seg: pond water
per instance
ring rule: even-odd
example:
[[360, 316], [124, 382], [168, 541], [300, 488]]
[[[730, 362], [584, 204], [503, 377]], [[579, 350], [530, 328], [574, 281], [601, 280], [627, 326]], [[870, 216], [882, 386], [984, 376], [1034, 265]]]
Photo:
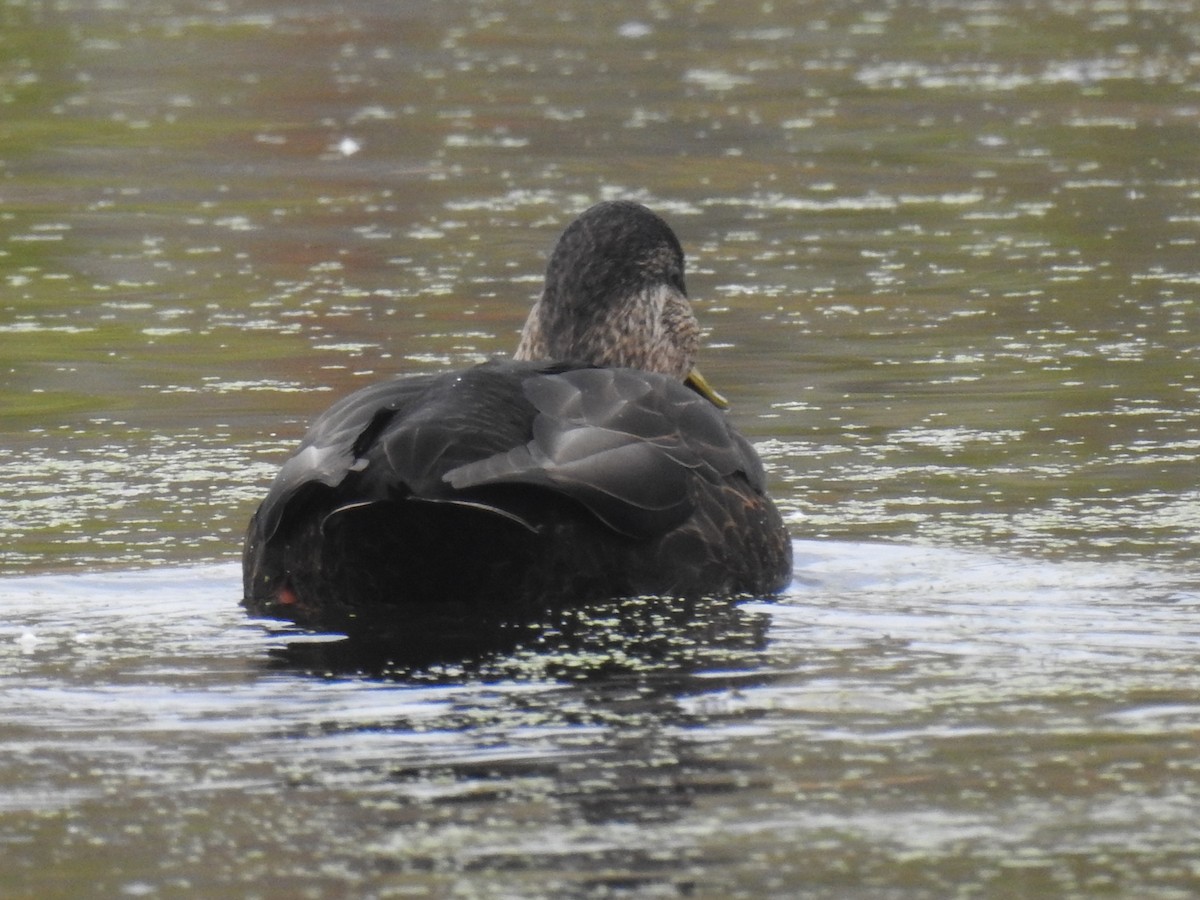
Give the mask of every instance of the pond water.
[[[130, 896], [846, 897], [1193, 896], [1200, 888], [1198, 537], [1200, 198], [1200, 4], [1188, 0], [1032, 2], [500, 2], [379, 3], [0, 0], [0, 589], [0, 893], [17, 897]], [[780, 601], [692, 609], [603, 607], [538, 642], [417, 672], [346, 667], [329, 640], [270, 627], [241, 615], [236, 561], [243, 524], [307, 420], [339, 395], [387, 374], [456, 367], [512, 350], [553, 239], [572, 216], [595, 200], [621, 196], [643, 200], [673, 223], [690, 258], [688, 285], [708, 337], [701, 364], [763, 456], [796, 542], [796, 583]]]
[[799, 541], [797, 584], [781, 602], [701, 609], [685, 621], [657, 620], [654, 635], [619, 627], [621, 610], [601, 609], [568, 641], [396, 679], [351, 676], [323, 663], [318, 644], [283, 632], [268, 636], [235, 609], [236, 565], [10, 579], [0, 587], [0, 600], [16, 624], [0, 631], [0, 663], [9, 674], [0, 702], [4, 759], [0, 824], [6, 880], [18, 896], [776, 897], [917, 896], [1189, 896], [1200, 879], [1196, 850], [1200, 763], [1194, 747], [1200, 680], [1194, 662], [1200, 642], [1192, 625], [1200, 599], [1188, 580], [1118, 564], [1039, 563], [937, 548]]

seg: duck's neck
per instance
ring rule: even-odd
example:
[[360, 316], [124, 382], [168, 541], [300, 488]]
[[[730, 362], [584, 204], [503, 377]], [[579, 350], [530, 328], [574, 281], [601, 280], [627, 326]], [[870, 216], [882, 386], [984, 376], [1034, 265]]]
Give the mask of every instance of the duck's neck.
[[565, 309], [561, 299], [544, 294], [534, 305], [525, 324], [514, 358], [518, 360], [568, 360], [603, 366], [641, 369], [684, 379], [692, 368], [699, 344], [699, 329], [686, 296], [667, 285], [655, 285], [645, 290], [602, 305], [603, 315], [582, 315], [580, 309]]

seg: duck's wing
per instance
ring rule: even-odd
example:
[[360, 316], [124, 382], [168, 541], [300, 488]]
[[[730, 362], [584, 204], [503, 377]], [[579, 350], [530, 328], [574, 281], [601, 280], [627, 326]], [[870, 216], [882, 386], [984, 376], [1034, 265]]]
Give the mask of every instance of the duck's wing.
[[761, 497], [765, 481], [759, 456], [719, 410], [675, 379], [636, 370], [574, 367], [569, 365], [493, 362], [459, 372], [394, 379], [367, 387], [338, 401], [314, 421], [294, 455], [282, 467], [255, 517], [261, 539], [270, 540], [286, 517], [319, 496], [323, 514], [385, 500], [412, 499], [475, 505], [524, 519], [535, 504], [524, 503], [520, 511], [507, 510], [504, 499], [485, 489], [498, 485], [529, 485], [550, 490], [579, 503], [615, 531], [638, 539], [659, 536], [687, 520], [706, 493], [733, 490]]
[[256, 521], [264, 539], [269, 539], [277, 530], [285, 511], [298, 494], [315, 484], [336, 489], [350, 473], [363, 468], [361, 453], [399, 412], [410, 406], [427, 391], [431, 380], [429, 376], [392, 379], [374, 384], [341, 398], [313, 421], [296, 450], [281, 467], [258, 511]]
[[453, 373], [402, 377], [370, 385], [337, 401], [311, 424], [295, 453], [284, 463], [258, 512], [257, 523], [264, 540], [271, 539], [290, 510], [299, 509], [308, 498], [320, 497], [324, 515], [337, 509], [408, 497], [451, 500], [452, 488], [441, 478], [447, 470], [508, 450], [527, 441], [536, 412], [522, 392], [522, 381], [532, 372], [547, 371], [546, 365], [495, 361]]
[[536, 410], [530, 439], [505, 451], [448, 470], [443, 479], [459, 491], [497, 484], [526, 484], [545, 487], [573, 498], [613, 529], [636, 539], [665, 533], [690, 517], [702, 492], [726, 490], [731, 484], [754, 495], [762, 495], [765, 481], [761, 462], [752, 447], [709, 402], [672, 378], [630, 369], [585, 368], [527, 377], [522, 392]]

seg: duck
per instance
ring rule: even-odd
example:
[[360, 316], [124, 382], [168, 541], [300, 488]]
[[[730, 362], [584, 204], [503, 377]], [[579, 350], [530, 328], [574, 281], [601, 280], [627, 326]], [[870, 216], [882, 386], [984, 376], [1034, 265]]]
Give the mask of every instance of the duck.
[[531, 307], [513, 357], [493, 359], [458, 371], [397, 376], [346, 395], [317, 417], [279, 471], [248, 525], [243, 552], [243, 605], [252, 616], [286, 620], [308, 629], [432, 640], [457, 629], [498, 627], [553, 609], [629, 597], [706, 598], [772, 597], [791, 581], [792, 545], [779, 510], [767, 493], [763, 462], [727, 416], [728, 403], [695, 368], [701, 332], [685, 287], [685, 257], [680, 241], [664, 219], [640, 203], [614, 199], [589, 207], [563, 230], [548, 259], [543, 290]]

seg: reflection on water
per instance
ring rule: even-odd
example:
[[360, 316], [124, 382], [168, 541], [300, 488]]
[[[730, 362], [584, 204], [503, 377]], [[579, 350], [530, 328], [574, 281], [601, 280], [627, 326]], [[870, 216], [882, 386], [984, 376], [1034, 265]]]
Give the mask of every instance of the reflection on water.
[[[852, 3], [377, 3], [0, 0], [0, 573], [0, 891], [25, 898], [125, 895], [699, 897], [1193, 896], [1199, 890], [1196, 645], [1197, 321], [1199, 11], [1195, 2]], [[799, 542], [796, 586], [780, 603], [690, 609], [599, 608], [468, 660], [344, 662], [335, 643], [246, 621], [237, 607], [235, 557], [243, 524], [305, 422], [337, 396], [387, 374], [459, 366], [512, 349], [553, 238], [583, 206], [614, 195], [642, 199], [672, 220], [690, 256], [689, 287], [709, 336], [703, 364], [764, 456], [782, 508]]]
[[329, 641], [244, 619], [234, 606], [239, 577], [234, 566], [16, 579], [0, 584], [6, 623], [0, 630], [0, 744], [5, 756], [0, 824], [6, 879], [19, 896], [73, 896], [84, 883], [96, 894], [239, 894], [266, 886], [288, 896], [666, 896], [745, 897], [889, 893], [1051, 896], [1184, 896], [1200, 884], [1194, 855], [1200, 779], [1193, 737], [1200, 710], [1194, 627], [1200, 594], [1177, 577], [1134, 566], [1036, 563], [994, 556], [878, 545], [798, 542], [796, 583], [780, 602], [672, 612], [665, 607], [595, 610], [520, 649], [380, 679], [330, 671], [296, 649]]
[[769, 617], [762, 611], [752, 612], [727, 599], [681, 600], [641, 597], [549, 612], [525, 622], [494, 626], [488, 635], [473, 632], [456, 641], [432, 640], [421, 643], [373, 642], [367, 636], [329, 640], [324, 637], [295, 640], [272, 652], [281, 670], [333, 676], [355, 674], [406, 680], [479, 678], [493, 680], [514, 676], [580, 680], [663, 670], [682, 674], [704, 668], [751, 666], [755, 651], [762, 651]]

